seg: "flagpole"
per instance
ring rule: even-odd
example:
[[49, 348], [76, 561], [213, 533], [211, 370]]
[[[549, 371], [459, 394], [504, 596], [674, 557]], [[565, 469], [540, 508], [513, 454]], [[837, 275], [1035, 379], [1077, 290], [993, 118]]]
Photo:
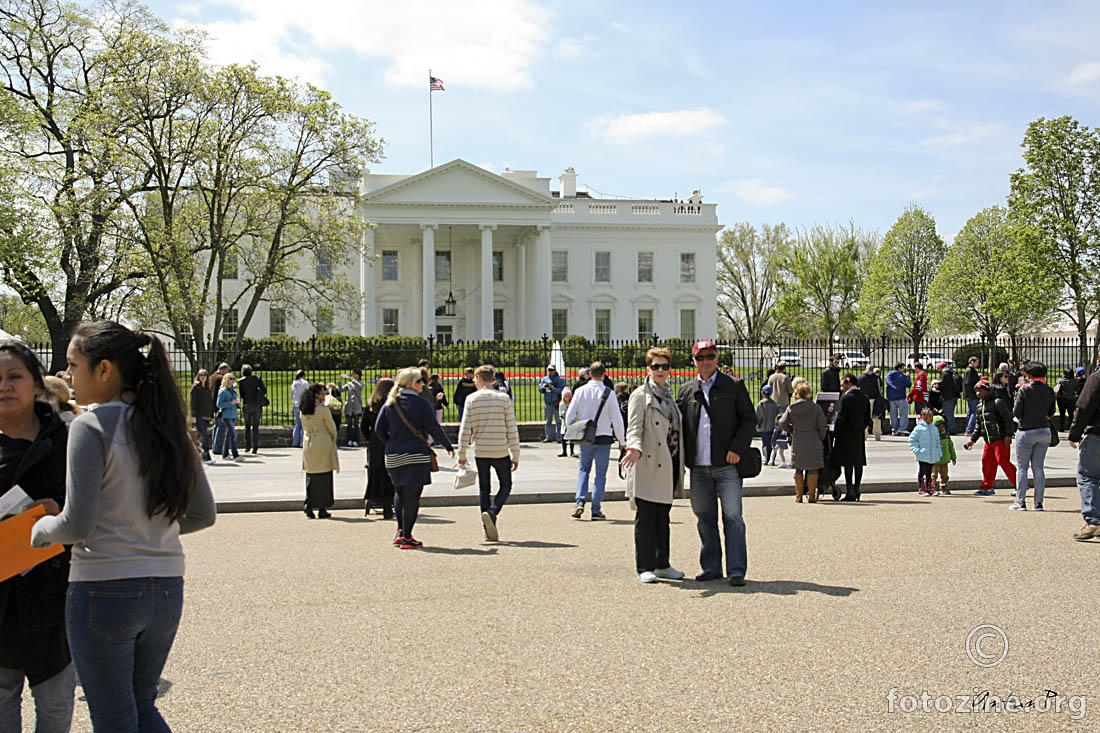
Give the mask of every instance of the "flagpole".
[[431, 80], [432, 76], [431, 69], [429, 69], [429, 100], [430, 122], [430, 168], [434, 168], [434, 141], [433, 118], [432, 99]]

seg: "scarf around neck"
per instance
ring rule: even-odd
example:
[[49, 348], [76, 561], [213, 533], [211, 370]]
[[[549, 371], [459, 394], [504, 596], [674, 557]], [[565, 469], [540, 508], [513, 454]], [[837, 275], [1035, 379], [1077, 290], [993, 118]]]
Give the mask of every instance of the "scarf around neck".
[[673, 398], [671, 387], [666, 383], [663, 387], [656, 385], [648, 376], [642, 387], [646, 394], [654, 398], [653, 402], [666, 416], [672, 424], [674, 426], [678, 427], [680, 422], [680, 414], [679, 409]]

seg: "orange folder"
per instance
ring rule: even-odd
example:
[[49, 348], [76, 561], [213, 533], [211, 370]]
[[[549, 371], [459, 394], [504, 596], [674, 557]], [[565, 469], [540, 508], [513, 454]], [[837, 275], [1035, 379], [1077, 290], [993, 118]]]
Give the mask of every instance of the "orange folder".
[[64, 551], [64, 546], [56, 543], [41, 549], [33, 547], [30, 542], [31, 530], [38, 518], [46, 514], [45, 508], [39, 505], [0, 522], [0, 582], [29, 570], [40, 563]]

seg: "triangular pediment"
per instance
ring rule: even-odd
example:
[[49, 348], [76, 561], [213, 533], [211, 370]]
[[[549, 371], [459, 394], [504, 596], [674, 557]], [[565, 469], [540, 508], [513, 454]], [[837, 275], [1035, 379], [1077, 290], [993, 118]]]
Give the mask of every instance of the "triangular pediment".
[[556, 200], [460, 159], [450, 162], [424, 172], [400, 180], [363, 195], [363, 202], [368, 205], [468, 205], [514, 207], [538, 207], [550, 210], [558, 204]]

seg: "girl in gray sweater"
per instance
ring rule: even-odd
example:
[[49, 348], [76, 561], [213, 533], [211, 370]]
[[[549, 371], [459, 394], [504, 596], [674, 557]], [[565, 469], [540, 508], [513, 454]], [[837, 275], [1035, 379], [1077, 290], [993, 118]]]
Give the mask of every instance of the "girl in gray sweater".
[[99, 403], [97, 408], [76, 418], [69, 430], [65, 509], [47, 505], [48, 514], [34, 525], [31, 541], [37, 547], [54, 542], [74, 545], [66, 612], [71, 653], [86, 696], [94, 731], [168, 730], [155, 705], [157, 684], [173, 642], [182, 612], [184, 559], [179, 536], [214, 524], [215, 502], [187, 429], [182, 400], [162, 343], [145, 332], [133, 332], [115, 322], [86, 323], [77, 329], [66, 354], [77, 401], [83, 404]]

